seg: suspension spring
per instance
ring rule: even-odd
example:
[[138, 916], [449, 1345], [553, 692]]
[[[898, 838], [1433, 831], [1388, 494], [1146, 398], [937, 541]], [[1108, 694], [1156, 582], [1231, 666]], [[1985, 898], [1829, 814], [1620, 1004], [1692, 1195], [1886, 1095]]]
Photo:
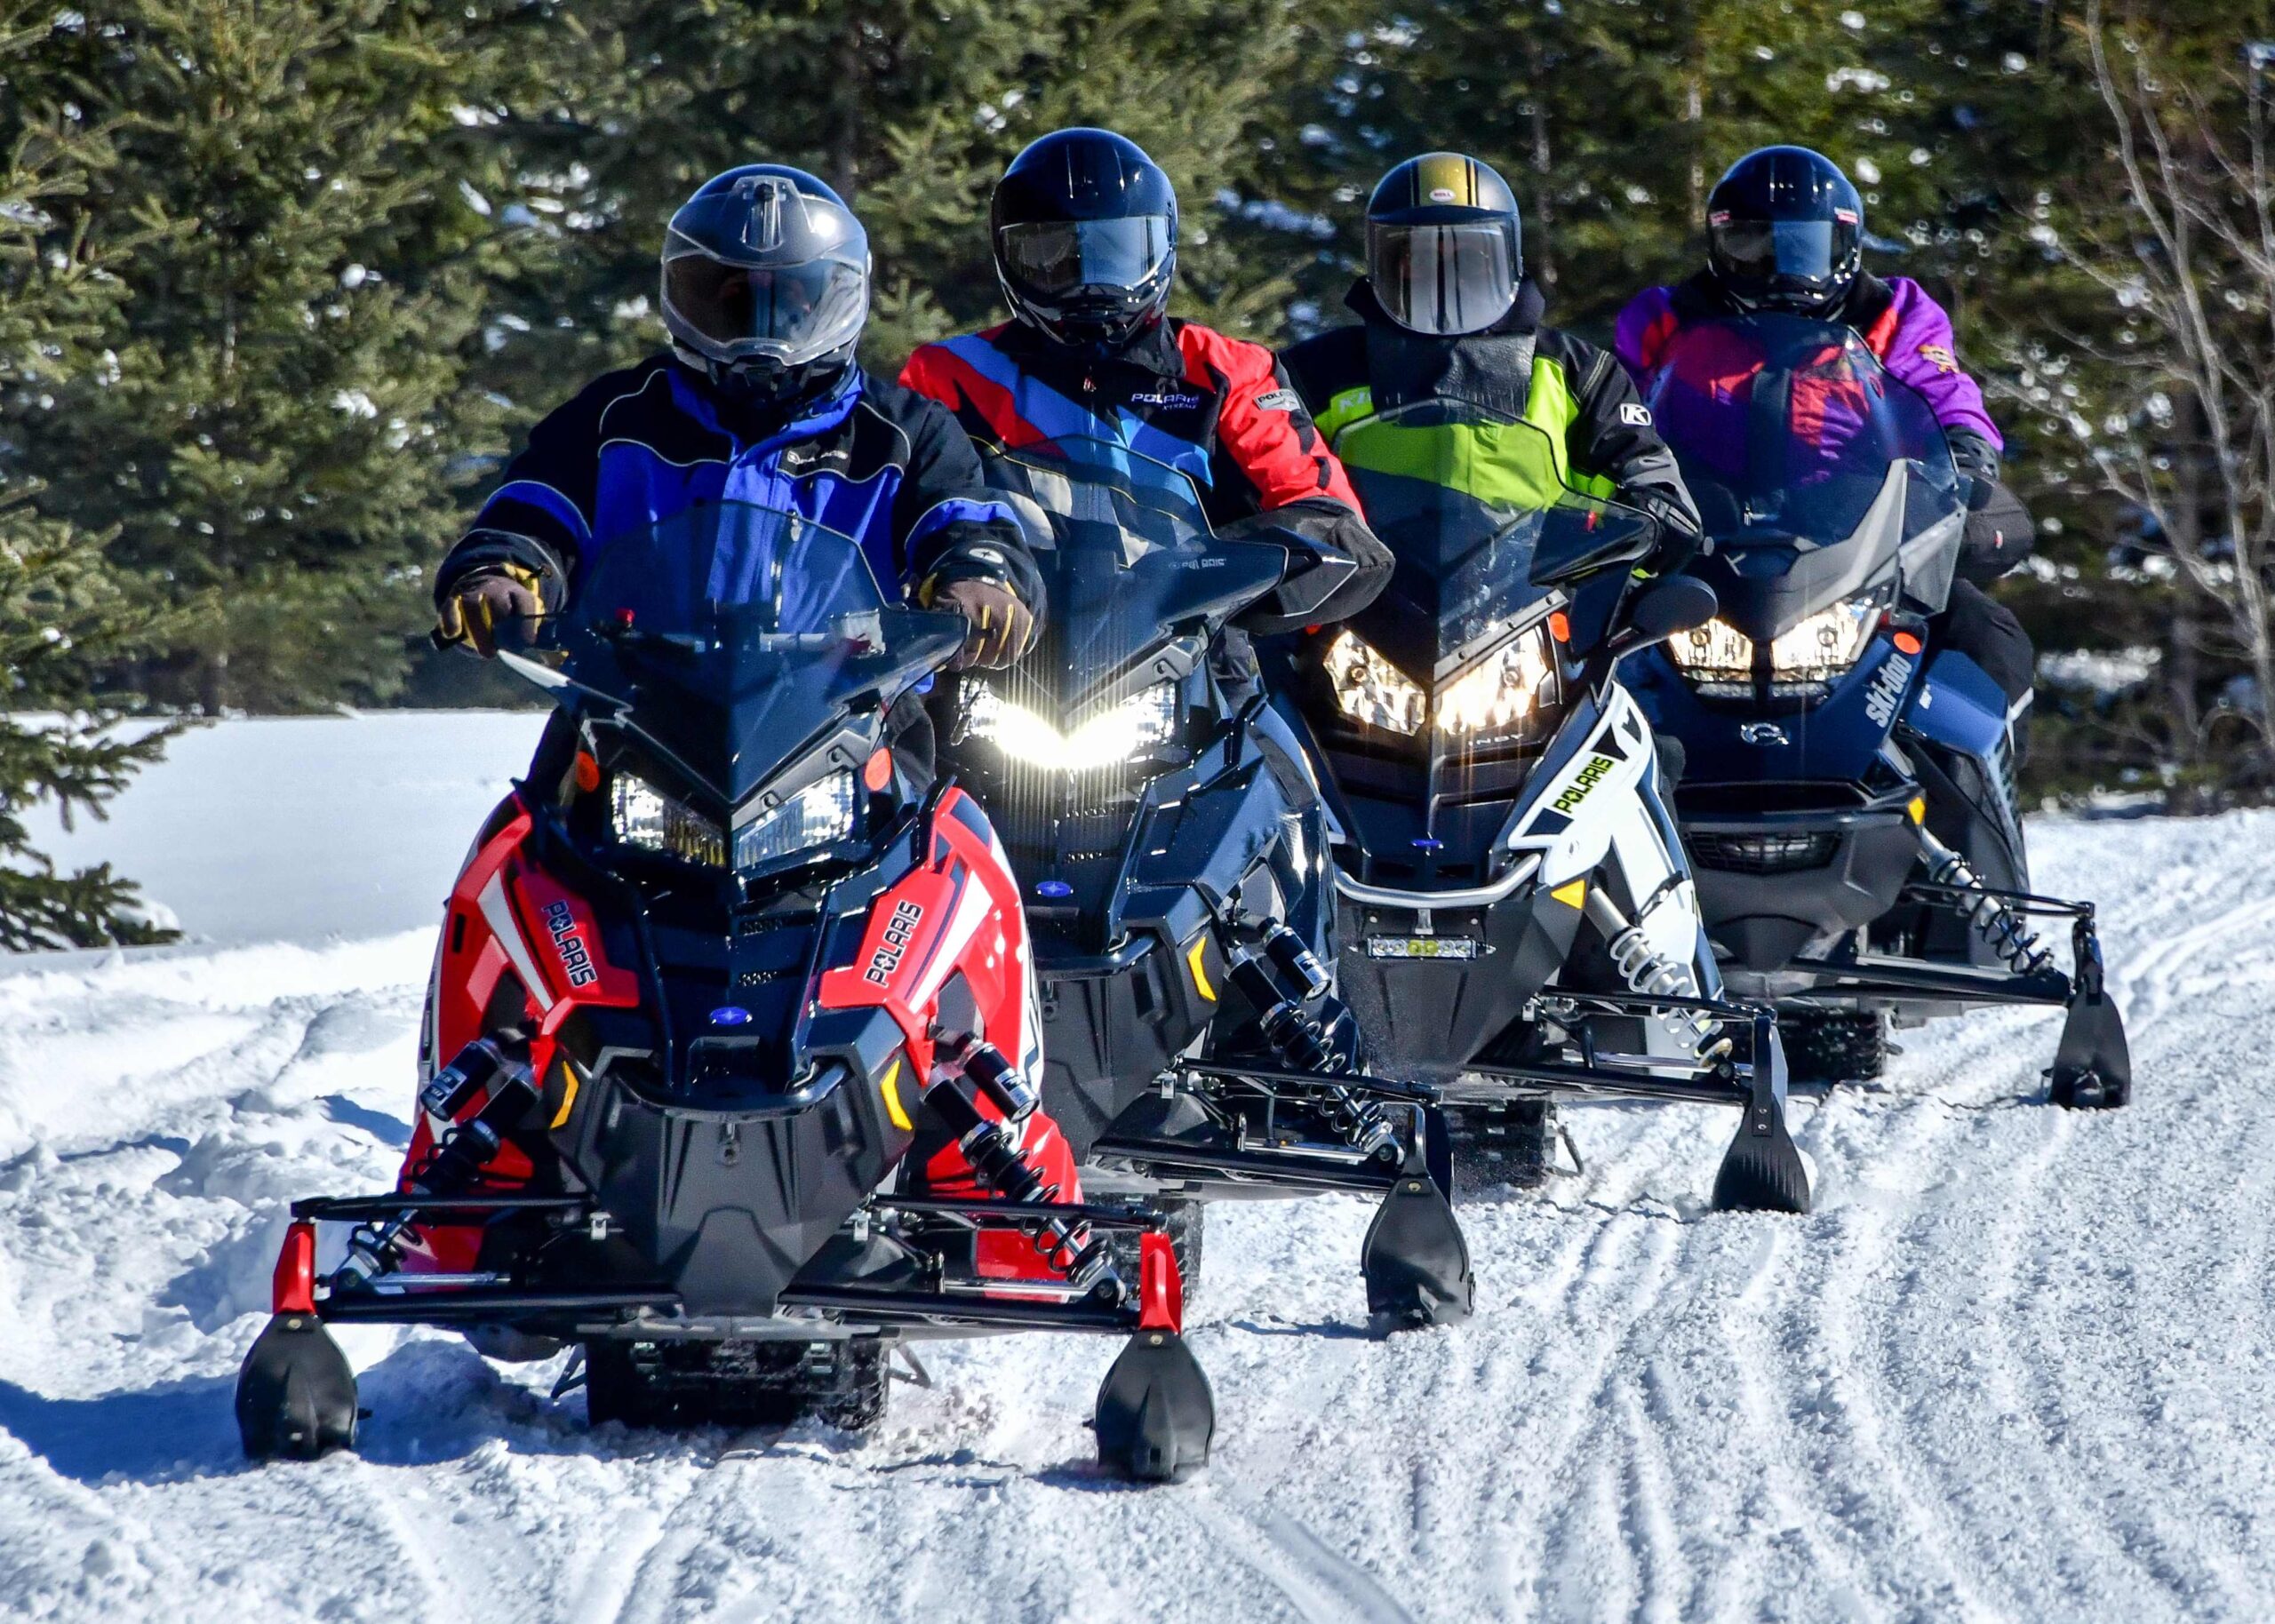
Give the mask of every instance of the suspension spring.
[[1957, 851], [1942, 846], [1922, 829], [1920, 833], [1929, 857], [1931, 879], [1937, 885], [1972, 895], [1960, 909], [1968, 924], [2000, 959], [2018, 975], [2032, 975], [2052, 966], [2053, 957], [2020, 914], [1991, 892], [1965, 860]]
[[[959, 1146], [982, 1182], [1002, 1198], [1018, 1203], [1050, 1204], [1059, 1200], [1061, 1187], [1044, 1181], [1020, 1152], [1003, 1125], [983, 1117], [970, 1100], [952, 1087], [938, 1091], [953, 1126], [959, 1130]], [[975, 1035], [941, 1034], [938, 1053], [956, 1065], [1011, 1122], [1022, 1121], [1036, 1109], [1036, 1098], [1016, 1067], [996, 1047]], [[1086, 1223], [1053, 1217], [1019, 1225], [1046, 1263], [1076, 1286], [1091, 1285], [1103, 1274], [1111, 1246]]]
[[[1696, 998], [1700, 994], [1693, 970], [1656, 952], [1638, 923], [1628, 921], [1600, 889], [1591, 886], [1585, 901], [1591, 916], [1608, 933], [1608, 951], [1618, 973], [1632, 992], [1643, 998]], [[1700, 1067], [1711, 1066], [1724, 1058], [1733, 1047], [1730, 1039], [1721, 1034], [1720, 1023], [1703, 1010], [1676, 1007], [1664, 1009], [1659, 1017], [1670, 1025]]]
[[[1255, 959], [1244, 959], [1233, 966], [1233, 978], [1258, 1009], [1260, 1032], [1277, 1057], [1291, 1070], [1327, 1074], [1341, 1070], [1326, 1025], [1295, 1001], [1281, 996], [1268, 972]], [[1370, 1158], [1397, 1151], [1397, 1127], [1387, 1111], [1347, 1087], [1330, 1085], [1322, 1089], [1329, 1126], [1345, 1142]]]

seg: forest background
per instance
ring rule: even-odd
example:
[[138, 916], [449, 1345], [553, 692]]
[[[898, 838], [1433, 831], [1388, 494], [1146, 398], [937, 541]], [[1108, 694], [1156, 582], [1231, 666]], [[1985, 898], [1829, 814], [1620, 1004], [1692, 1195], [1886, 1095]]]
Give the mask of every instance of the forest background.
[[424, 645], [429, 571], [530, 424], [593, 375], [657, 347], [653, 282], [660, 227], [675, 203], [716, 170], [762, 157], [811, 167], [850, 196], [872, 233], [878, 295], [864, 358], [893, 370], [916, 342], [1001, 318], [982, 224], [992, 180], [1027, 139], [1069, 123], [1108, 124], [1140, 141], [1172, 172], [1186, 211], [1177, 312], [1275, 345], [1343, 319], [1367, 190], [1400, 157], [1445, 146], [1487, 157], [1515, 185], [1553, 321], [1602, 340], [1628, 295], [1696, 267], [1705, 191], [1736, 155], [1773, 140], [1815, 145], [1846, 167], [1865, 195], [1872, 269], [1919, 278], [1945, 303], [2009, 440], [2010, 477], [2040, 518], [2040, 557], [2000, 586], [2042, 651], [2029, 799], [2127, 793], [2185, 811], [2275, 795], [2275, 228], [2263, 100], [2275, 57], [2269, 0], [1144, 0], [1103, 7], [1035, 0], [111, 0], [72, 9], [0, 0], [0, 947], [146, 938], [130, 883], [105, 869], [60, 874], [27, 847], [20, 815], [42, 797], [94, 810], [165, 737], [116, 718], [514, 700], [504, 684]]

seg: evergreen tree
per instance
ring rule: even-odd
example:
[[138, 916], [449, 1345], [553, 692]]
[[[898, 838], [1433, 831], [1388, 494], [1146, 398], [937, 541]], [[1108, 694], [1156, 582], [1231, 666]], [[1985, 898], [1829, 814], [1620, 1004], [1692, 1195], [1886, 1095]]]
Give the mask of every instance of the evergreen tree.
[[[98, 674], [135, 649], [148, 617], [116, 578], [103, 541], [43, 513], [41, 484], [27, 466], [21, 428], [52, 415], [74, 380], [106, 375], [100, 338], [114, 322], [120, 288], [84, 235], [52, 241], [54, 211], [84, 192], [89, 174], [108, 158], [104, 140], [61, 118], [45, 123], [28, 115], [20, 101], [12, 115], [0, 115], [0, 665], [7, 673], [7, 697], [0, 714], [0, 947], [9, 951], [162, 940], [169, 934], [145, 919], [132, 886], [104, 864], [65, 873], [31, 846], [24, 817], [32, 806], [52, 801], [66, 816], [93, 813], [164, 746], [163, 730], [125, 738], [112, 729], [119, 716], [93, 700]], [[0, 78], [7, 78], [21, 55], [26, 37], [0, 14]]]
[[421, 573], [461, 518], [454, 460], [500, 435], [497, 408], [462, 380], [480, 342], [490, 280], [524, 254], [547, 251], [541, 235], [498, 219], [482, 196], [483, 169], [456, 109], [513, 59], [508, 39], [479, 37], [466, 6], [363, 0], [121, 0], [56, 17], [28, 51], [32, 81], [114, 131], [118, 160], [95, 175], [63, 221], [140, 230], [144, 241], [128, 263], [108, 377], [69, 378], [26, 438], [26, 456], [52, 474], [54, 506], [87, 527], [117, 532], [113, 556], [179, 597], [214, 591], [222, 605], [149, 671], [161, 697], [273, 708], [387, 695], [398, 681], [407, 639], [425, 620]]

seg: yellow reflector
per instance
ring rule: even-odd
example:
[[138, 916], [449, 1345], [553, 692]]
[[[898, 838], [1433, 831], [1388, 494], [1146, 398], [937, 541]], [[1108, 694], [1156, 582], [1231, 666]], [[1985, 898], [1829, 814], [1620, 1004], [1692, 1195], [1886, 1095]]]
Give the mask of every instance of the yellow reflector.
[[1211, 1002], [1218, 1000], [1206, 973], [1202, 962], [1208, 938], [1204, 934], [1194, 940], [1186, 953], [1186, 959], [1195, 988], [1205, 999]]
[[574, 1063], [564, 1062], [563, 1069], [564, 1079], [564, 1092], [562, 1104], [556, 1115], [548, 1125], [549, 1131], [562, 1128], [569, 1119], [579, 1090], [580, 1083]]
[[1927, 805], [1924, 796], [1913, 798], [1906, 809], [1915, 824], [1924, 825]]
[[1576, 879], [1551, 890], [1552, 898], [1575, 910], [1581, 909], [1584, 905], [1587, 882], [1584, 877]]
[[897, 1090], [897, 1078], [900, 1064], [900, 1057], [897, 1053], [880, 1079], [880, 1089], [890, 1119], [896, 1127], [904, 1132], [913, 1132], [913, 1125], [899, 1099]]

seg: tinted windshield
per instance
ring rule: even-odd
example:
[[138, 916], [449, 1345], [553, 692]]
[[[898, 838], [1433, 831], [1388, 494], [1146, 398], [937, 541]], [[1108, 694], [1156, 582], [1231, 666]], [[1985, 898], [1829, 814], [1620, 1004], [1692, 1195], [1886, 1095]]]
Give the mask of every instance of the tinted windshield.
[[555, 637], [573, 681], [628, 706], [627, 720], [732, 804], [836, 720], [850, 699], [873, 691], [888, 699], [960, 645], [962, 624], [954, 617], [913, 610], [886, 601], [858, 542], [790, 513], [730, 502], [695, 508], [652, 529], [611, 541], [578, 582]]
[[986, 454], [987, 482], [1014, 498], [1047, 585], [1049, 609], [1045, 633], [1020, 671], [1047, 692], [1035, 696], [1068, 720], [1094, 692], [1117, 680], [1176, 630], [1214, 628], [1277, 583], [1286, 566], [1286, 553], [1277, 547], [1220, 540], [1211, 533], [1198, 490], [1187, 474], [1111, 441], [1069, 437]]
[[1888, 486], [1891, 465], [1911, 465], [1903, 534], [1907, 538], [1952, 510], [1958, 481], [1942, 429], [1924, 399], [1886, 372], [1857, 332], [1846, 326], [1788, 316], [1758, 315], [1696, 322], [1680, 330], [1663, 356], [1648, 399], [1659, 432], [1675, 452], [1709, 533], [1719, 542], [1742, 548], [1749, 539], [1837, 543], [1853, 536]]
[[1382, 413], [1348, 430], [1337, 442], [1375, 531], [1394, 553], [1397, 566], [1383, 618], [1420, 617], [1400, 641], [1418, 638], [1434, 627], [1435, 655], [1417, 674], [1458, 661], [1474, 643], [1521, 618], [1557, 585], [1635, 557], [1648, 538], [1649, 523], [1640, 515], [1572, 490], [1562, 481], [1554, 449], [1542, 430], [1465, 402], [1436, 400]]

